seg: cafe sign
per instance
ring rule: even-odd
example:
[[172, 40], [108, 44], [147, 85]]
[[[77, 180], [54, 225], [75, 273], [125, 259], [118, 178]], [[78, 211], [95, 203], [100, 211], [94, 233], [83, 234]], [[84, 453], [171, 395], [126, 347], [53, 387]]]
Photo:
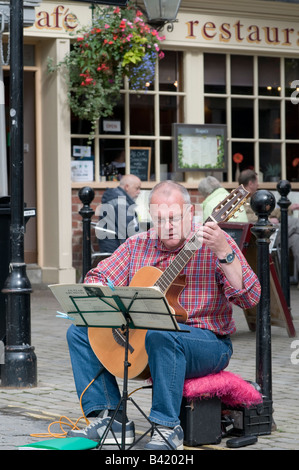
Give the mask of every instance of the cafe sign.
[[[240, 49], [253, 49], [285, 51], [294, 51], [299, 49], [299, 24], [294, 22], [266, 19], [231, 17], [216, 15], [205, 15], [185, 13], [178, 13], [178, 19], [172, 32], [164, 31], [167, 43], [176, 45], [201, 46], [208, 48], [218, 46]], [[51, 2], [43, 2], [35, 10], [35, 22], [33, 26], [25, 29], [25, 35], [45, 35], [59, 37], [74, 33], [83, 26], [91, 23], [92, 11], [90, 5], [69, 2], [58, 4]]]

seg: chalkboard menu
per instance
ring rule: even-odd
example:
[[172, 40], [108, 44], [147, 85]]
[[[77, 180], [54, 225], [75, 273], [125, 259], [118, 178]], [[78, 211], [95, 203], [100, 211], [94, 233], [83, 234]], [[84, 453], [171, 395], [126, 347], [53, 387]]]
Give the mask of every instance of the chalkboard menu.
[[130, 173], [135, 175], [140, 178], [141, 181], [146, 181], [150, 179], [150, 175], [151, 153], [151, 147], [130, 147]]

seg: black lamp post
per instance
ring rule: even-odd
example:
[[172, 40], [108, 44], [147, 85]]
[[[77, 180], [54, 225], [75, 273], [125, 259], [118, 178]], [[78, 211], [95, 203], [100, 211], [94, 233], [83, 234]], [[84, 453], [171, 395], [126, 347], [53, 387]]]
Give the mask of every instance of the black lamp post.
[[24, 201], [23, 118], [23, 0], [10, 0], [10, 30], [11, 52], [10, 87], [10, 123], [11, 145], [10, 149], [11, 185], [11, 211], [10, 244], [11, 250], [9, 275], [4, 285], [2, 292], [7, 295], [5, 363], [1, 368], [1, 386], [7, 386], [18, 387], [35, 386], [37, 381], [36, 360], [34, 349], [30, 344], [31, 340], [30, 313], [30, 303], [31, 285], [26, 273], [26, 266], [24, 262], [24, 233], [25, 229], [24, 212]]

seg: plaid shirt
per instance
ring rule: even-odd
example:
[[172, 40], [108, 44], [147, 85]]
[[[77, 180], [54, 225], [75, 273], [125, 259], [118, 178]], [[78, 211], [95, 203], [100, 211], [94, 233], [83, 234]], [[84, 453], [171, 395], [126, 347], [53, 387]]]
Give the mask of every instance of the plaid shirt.
[[[250, 308], [256, 305], [259, 301], [261, 289], [259, 281], [256, 275], [252, 270], [234, 240], [226, 234], [227, 239], [242, 265], [244, 289], [240, 290], [233, 288], [225, 277], [218, 259], [204, 243], [195, 253], [180, 274], [186, 274], [186, 286], [180, 295], [179, 302], [188, 313], [188, 319], [186, 323], [195, 327], [211, 330], [220, 335], [226, 335], [235, 332], [235, 325], [232, 315], [232, 303], [244, 309]], [[86, 274], [85, 283], [99, 283], [105, 285], [111, 282], [115, 285], [125, 286], [130, 284], [132, 277], [143, 266], [155, 266], [163, 271], [174, 260], [180, 249], [172, 251], [167, 250], [157, 237], [153, 228], [147, 232], [143, 232], [127, 239], [110, 257], [102, 261], [93, 269]]]

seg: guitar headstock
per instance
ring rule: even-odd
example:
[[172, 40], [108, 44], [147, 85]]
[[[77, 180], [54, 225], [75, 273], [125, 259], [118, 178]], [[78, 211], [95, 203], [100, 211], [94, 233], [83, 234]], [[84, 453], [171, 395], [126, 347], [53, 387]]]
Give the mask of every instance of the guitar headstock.
[[243, 185], [241, 185], [235, 189], [221, 202], [215, 207], [211, 215], [208, 220], [215, 221], [218, 223], [228, 221], [243, 205], [251, 194], [245, 189]]

